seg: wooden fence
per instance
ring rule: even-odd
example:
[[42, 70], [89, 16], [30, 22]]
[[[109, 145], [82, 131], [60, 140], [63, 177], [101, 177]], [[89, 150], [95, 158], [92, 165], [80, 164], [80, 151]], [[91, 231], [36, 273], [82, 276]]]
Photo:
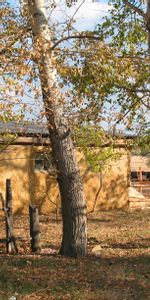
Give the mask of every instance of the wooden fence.
[[[0, 210], [4, 212], [5, 219], [6, 237], [5, 239], [0, 239], [0, 243], [6, 243], [6, 252], [9, 254], [16, 254], [18, 253], [18, 249], [16, 241], [18, 239], [21, 239], [21, 237], [17, 237], [17, 238], [14, 236], [13, 219], [13, 211], [12, 190], [11, 181], [10, 179], [6, 179], [6, 200], [3, 196], [1, 192], [0, 195], [0, 200], [2, 207]], [[30, 230], [30, 239], [31, 249], [32, 251], [36, 251], [40, 249], [40, 230], [39, 219], [38, 208], [34, 205], [31, 204], [29, 207]]]

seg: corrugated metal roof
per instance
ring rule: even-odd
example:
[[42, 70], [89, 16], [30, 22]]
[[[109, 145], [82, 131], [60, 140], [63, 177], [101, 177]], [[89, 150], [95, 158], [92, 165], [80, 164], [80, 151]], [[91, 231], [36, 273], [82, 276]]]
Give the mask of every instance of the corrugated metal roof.
[[[46, 122], [45, 124], [33, 123], [25, 121], [16, 121], [6, 122], [0, 121], [0, 133], [3, 134], [8, 133], [12, 133], [17, 134], [23, 136], [36, 136], [38, 135], [47, 136], [45, 137], [49, 136], [48, 128]], [[119, 139], [132, 139], [136, 137], [135, 135], [131, 135], [126, 133], [120, 132], [113, 133], [105, 130], [106, 136], [113, 136]]]
[[13, 121], [5, 123], [1, 121], [0, 122], [0, 133], [3, 134], [8, 134], [8, 133], [12, 134], [16, 134], [19, 136], [41, 136], [48, 137], [49, 135], [48, 129], [46, 124], [35, 124], [27, 122], [19, 122]]

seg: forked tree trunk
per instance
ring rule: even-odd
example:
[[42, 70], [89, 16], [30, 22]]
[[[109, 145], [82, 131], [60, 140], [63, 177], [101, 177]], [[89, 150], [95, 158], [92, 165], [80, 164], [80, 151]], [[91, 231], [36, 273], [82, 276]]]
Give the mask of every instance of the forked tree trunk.
[[51, 50], [51, 32], [48, 26], [47, 17], [44, 0], [29, 0], [28, 3], [32, 21], [32, 28], [34, 36], [34, 50], [35, 48], [41, 82], [45, 109], [48, 122], [51, 144], [54, 157], [58, 174], [58, 182], [60, 191], [62, 207], [63, 225], [63, 234], [62, 243], [60, 251], [62, 255], [73, 257], [85, 256], [87, 251], [87, 240], [86, 217], [86, 206], [84, 197], [82, 184], [74, 152], [73, 144], [70, 135], [70, 130], [63, 115], [63, 100], [59, 89], [55, 62], [53, 54]]

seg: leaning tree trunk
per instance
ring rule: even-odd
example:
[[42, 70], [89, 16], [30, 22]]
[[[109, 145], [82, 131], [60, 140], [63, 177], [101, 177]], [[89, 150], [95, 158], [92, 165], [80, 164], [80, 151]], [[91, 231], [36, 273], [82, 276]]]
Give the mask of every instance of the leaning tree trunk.
[[73, 144], [70, 135], [70, 130], [64, 117], [63, 112], [63, 101], [58, 84], [56, 66], [53, 54], [51, 50], [51, 32], [48, 26], [46, 10], [44, 0], [29, 0], [28, 3], [32, 21], [32, 29], [34, 36], [34, 47], [36, 54], [43, 95], [43, 99], [48, 123], [51, 144], [57, 170], [59, 187], [61, 198], [63, 222], [63, 235], [60, 253], [63, 255], [73, 257], [85, 256], [87, 251], [86, 208], [82, 184], [74, 152]]

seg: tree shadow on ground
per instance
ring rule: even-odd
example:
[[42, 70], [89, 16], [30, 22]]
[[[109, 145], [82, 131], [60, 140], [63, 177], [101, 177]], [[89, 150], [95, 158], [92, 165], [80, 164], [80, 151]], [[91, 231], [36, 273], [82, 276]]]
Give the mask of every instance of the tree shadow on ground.
[[61, 257], [58, 255], [51, 255], [47, 256], [33, 255], [34, 256], [14, 257], [0, 257], [1, 266], [0, 285], [1, 288], [0, 295], [9, 295], [15, 292], [19, 293], [19, 299], [46, 299], [73, 299], [114, 300], [140, 300], [146, 300], [150, 299], [150, 295], [149, 291], [150, 285], [150, 272], [149, 270], [150, 256], [142, 256], [126, 258], [115, 257], [103, 258], [98, 258], [94, 256], [89, 256], [83, 259], [72, 259]]
[[112, 221], [112, 219], [105, 219], [101, 218], [97, 219], [99, 218], [95, 219], [97, 218], [93, 219], [89, 217], [88, 218], [88, 222], [91, 221], [89, 222], [98, 223], [108, 223]]
[[150, 248], [150, 243], [150, 239], [146, 240], [149, 242], [149, 244], [145, 244], [137, 242], [120, 243], [116, 243], [110, 244], [109, 248], [110, 247], [112, 247], [114, 249], [135, 249], [139, 248], [143, 249], [141, 248], [145, 249]]

